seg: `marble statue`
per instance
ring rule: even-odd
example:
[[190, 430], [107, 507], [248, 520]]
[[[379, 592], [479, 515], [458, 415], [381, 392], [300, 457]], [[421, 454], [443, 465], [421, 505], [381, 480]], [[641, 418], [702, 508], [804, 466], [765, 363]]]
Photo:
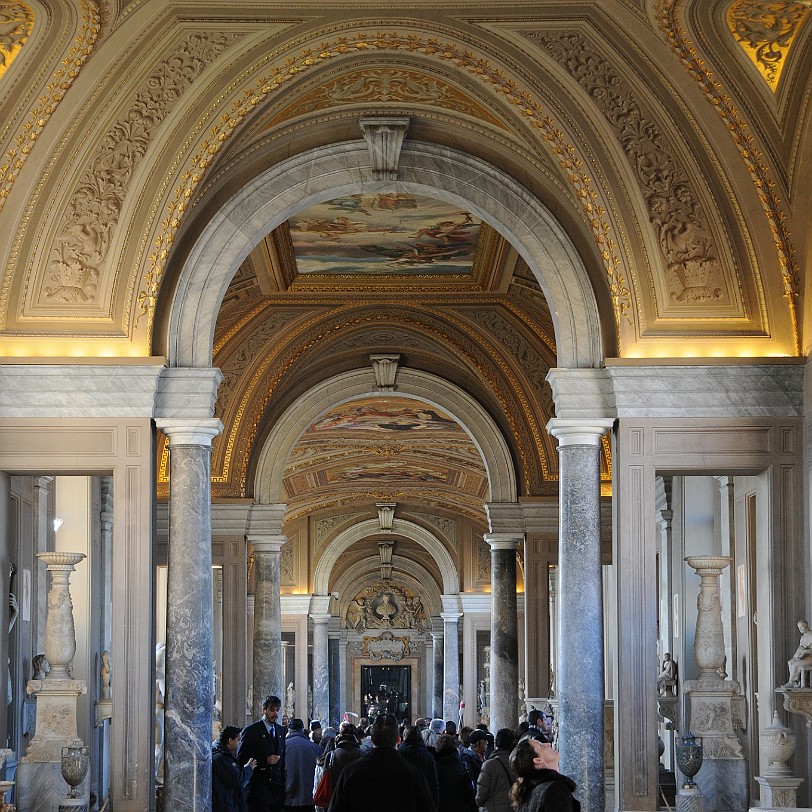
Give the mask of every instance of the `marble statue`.
[[676, 692], [677, 678], [677, 666], [670, 653], [665, 653], [657, 680], [657, 689], [659, 694], [663, 696], [674, 696]]
[[807, 621], [802, 620], [797, 623], [801, 636], [798, 647], [793, 656], [788, 662], [789, 676], [789, 681], [781, 688], [803, 687], [802, 671], [812, 671], [812, 632]]
[[33, 657], [32, 664], [32, 670], [33, 674], [32, 679], [37, 680], [44, 680], [50, 671], [50, 666], [44, 653], [39, 653]]
[[104, 650], [101, 655], [101, 693], [102, 699], [111, 699], [111, 674], [110, 651]]
[[386, 626], [391, 625], [393, 617], [397, 614], [398, 610], [396, 606], [391, 603], [391, 597], [387, 592], [382, 594], [381, 601], [375, 609], [375, 613]]
[[289, 717], [293, 717], [295, 713], [295, 692], [294, 683], [290, 682], [286, 689], [285, 714]]

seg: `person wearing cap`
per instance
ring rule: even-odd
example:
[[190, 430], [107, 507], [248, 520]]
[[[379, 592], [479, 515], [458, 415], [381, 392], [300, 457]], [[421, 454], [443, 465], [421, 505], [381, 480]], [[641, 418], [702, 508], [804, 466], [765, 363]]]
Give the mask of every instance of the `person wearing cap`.
[[485, 756], [485, 752], [487, 748], [487, 735], [484, 731], [476, 729], [472, 731], [468, 734], [468, 745], [462, 749], [460, 753], [463, 763], [471, 778], [473, 787], [477, 787], [476, 786]]
[[256, 760], [257, 764], [248, 787], [248, 808], [250, 812], [282, 812], [285, 798], [285, 729], [276, 722], [281, 704], [280, 698], [269, 694], [265, 699], [262, 706], [263, 715], [259, 720], [245, 727], [242, 732], [237, 753], [237, 761], [242, 765], [246, 765], [252, 758]]
[[482, 767], [477, 784], [476, 802], [482, 812], [513, 812], [510, 800], [510, 791], [513, 784], [516, 780], [516, 776], [510, 766], [509, 757], [516, 741], [516, 734], [510, 727], [498, 730], [495, 739], [495, 750], [485, 761]]
[[422, 737], [427, 748], [430, 752], [434, 752], [436, 740], [438, 736], [444, 733], [446, 725], [444, 721], [439, 718], [435, 718], [430, 723], [428, 727], [421, 734]]
[[302, 719], [293, 718], [289, 720], [286, 742], [286, 779], [285, 812], [314, 812], [313, 791], [316, 761], [320, 754], [320, 747], [309, 739]]
[[318, 720], [314, 720], [310, 722], [310, 740], [316, 744], [319, 745], [322, 739], [323, 732], [321, 722]]

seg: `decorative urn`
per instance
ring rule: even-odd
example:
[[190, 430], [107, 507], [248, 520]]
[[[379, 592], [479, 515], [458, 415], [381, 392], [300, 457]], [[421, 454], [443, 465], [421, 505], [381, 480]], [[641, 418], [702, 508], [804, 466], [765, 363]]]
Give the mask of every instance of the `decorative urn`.
[[683, 785], [683, 789], [689, 790], [696, 789], [697, 785], [693, 780], [694, 776], [698, 773], [702, 765], [703, 759], [703, 749], [702, 745], [697, 743], [696, 737], [688, 730], [681, 738], [681, 743], [675, 746], [677, 765], [687, 780]]
[[772, 777], [792, 776], [792, 771], [787, 763], [796, 749], [797, 738], [793, 731], [781, 723], [778, 712], [774, 710], [772, 724], [764, 728], [759, 734], [762, 763], [767, 765], [763, 770], [763, 775]]

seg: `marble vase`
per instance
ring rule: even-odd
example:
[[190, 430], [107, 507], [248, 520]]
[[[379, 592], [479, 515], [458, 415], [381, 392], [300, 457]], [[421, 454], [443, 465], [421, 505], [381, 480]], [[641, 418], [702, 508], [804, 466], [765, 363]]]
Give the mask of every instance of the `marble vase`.
[[[62, 775], [62, 750], [66, 747], [82, 747], [84, 743], [77, 734], [77, 702], [80, 695], [87, 693], [87, 682], [72, 679], [70, 669], [76, 650], [75, 628], [69, 582], [75, 566], [86, 557], [84, 553], [58, 551], [37, 554], [51, 575], [51, 585], [48, 595], [44, 651], [52, 669], [44, 680], [31, 680], [27, 685], [26, 692], [36, 698], [36, 731], [17, 767], [17, 807], [20, 812], [49, 812], [68, 802], [69, 787]], [[89, 799], [89, 785], [86, 779], [77, 788], [77, 797], [69, 803], [76, 806], [86, 805]]]

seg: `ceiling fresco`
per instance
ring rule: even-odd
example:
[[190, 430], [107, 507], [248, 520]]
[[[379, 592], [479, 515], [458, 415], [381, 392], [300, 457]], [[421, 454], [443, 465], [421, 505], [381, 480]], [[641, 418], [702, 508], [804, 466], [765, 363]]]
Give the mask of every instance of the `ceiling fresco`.
[[423, 196], [398, 193], [358, 194], [337, 198], [308, 208], [290, 219], [289, 227], [298, 273], [329, 275], [366, 274], [379, 275], [426, 274], [451, 275], [471, 274], [481, 225], [481, 221], [469, 213], [449, 204]]
[[333, 496], [338, 491], [352, 492], [360, 497], [377, 497], [384, 491], [413, 492], [433, 488], [451, 489], [483, 500], [487, 494], [487, 476], [480, 456], [469, 437], [454, 419], [439, 409], [406, 398], [390, 397], [374, 397], [353, 401], [330, 410], [313, 422], [303, 434], [289, 459], [285, 474], [285, 489], [291, 503], [304, 499], [316, 499], [327, 489]]

